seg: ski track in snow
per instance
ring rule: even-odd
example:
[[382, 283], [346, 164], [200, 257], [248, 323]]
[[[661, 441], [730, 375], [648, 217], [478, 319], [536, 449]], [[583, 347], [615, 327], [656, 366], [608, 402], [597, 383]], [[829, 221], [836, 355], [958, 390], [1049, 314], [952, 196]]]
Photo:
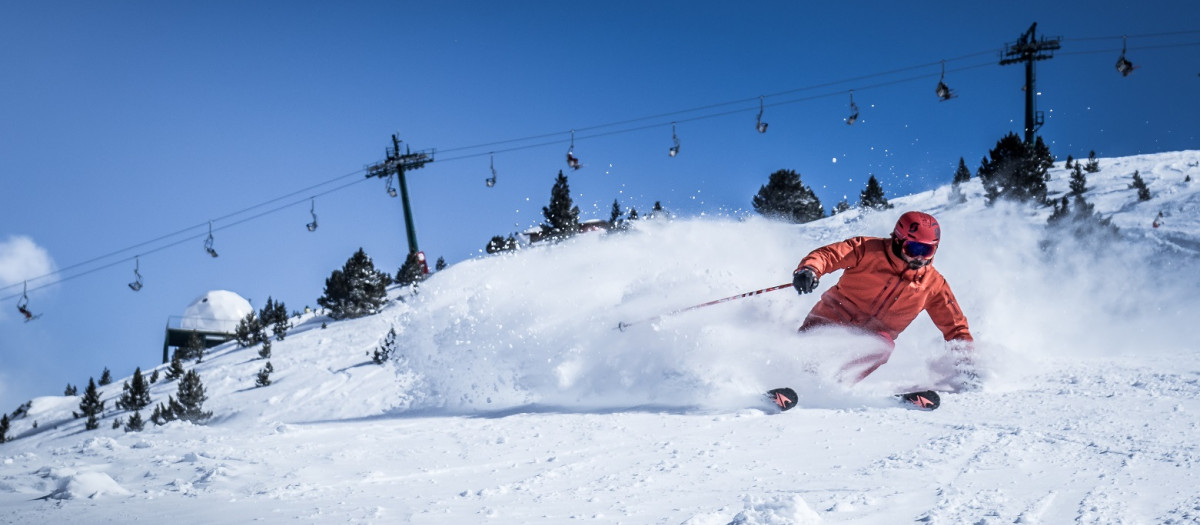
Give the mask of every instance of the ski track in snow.
[[[1071, 246], [1052, 257], [1037, 247], [1048, 209], [982, 207], [978, 182], [967, 183], [968, 205], [951, 206], [945, 189], [895, 200], [896, 213], [839, 215], [811, 225], [703, 219], [644, 224], [625, 236], [583, 237], [564, 246], [460, 263], [425, 283], [416, 297], [401, 291], [379, 316], [335, 323], [310, 314], [273, 351], [273, 385], [254, 389], [258, 348], [220, 347], [198, 364], [215, 418], [207, 427], [177, 422], [132, 434], [110, 428], [122, 379], [102, 389], [109, 410], [96, 432], [71, 417], [79, 398], [39, 397], [9, 431], [14, 441], [0, 445], [0, 523], [126, 523], [134, 519], [186, 523], [631, 523], [775, 525], [821, 523], [922, 524], [1200, 523], [1200, 444], [1200, 349], [1187, 331], [1200, 303], [1195, 255], [1200, 249], [1197, 191], [1200, 151], [1101, 159], [1102, 172], [1089, 175], [1089, 199], [1121, 228], [1126, 241], [1107, 256], [1069, 256]], [[893, 391], [940, 381], [929, 369], [941, 364], [940, 336], [923, 315], [901, 338], [891, 362], [852, 391], [829, 381], [837, 357], [863, 341], [835, 332], [799, 339], [793, 329], [816, 298], [781, 291], [615, 331], [616, 324], [785, 281], [798, 258], [819, 243], [888, 231], [901, 207], [937, 213], [947, 231], [938, 262], [972, 322], [988, 386], [981, 392], [943, 394], [943, 407], [931, 413], [898, 408], [883, 399]], [[801, 393], [799, 409], [773, 414], [759, 399], [763, 389], [788, 383]], [[377, 367], [368, 356], [393, 325], [402, 344], [395, 361]], [[1147, 180], [1156, 199], [1139, 204], [1126, 184], [1135, 168]], [[165, 379], [151, 388], [155, 404], [175, 391]], [[1067, 171], [1058, 166], [1050, 190], [1065, 192]], [[1167, 222], [1155, 230], [1148, 225], [1162, 209]]]

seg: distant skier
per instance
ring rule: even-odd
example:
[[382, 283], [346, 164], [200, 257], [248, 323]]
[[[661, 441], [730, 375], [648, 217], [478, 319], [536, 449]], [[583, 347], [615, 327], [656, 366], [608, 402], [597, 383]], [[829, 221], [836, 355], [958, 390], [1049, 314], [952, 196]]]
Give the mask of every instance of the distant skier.
[[838, 270], [846, 270], [838, 282], [821, 296], [800, 327], [801, 332], [828, 325], [850, 326], [879, 337], [883, 344], [877, 350], [854, 359], [841, 368], [842, 378], [857, 383], [888, 361], [894, 347], [894, 340], [922, 311], [926, 311], [956, 354], [958, 373], [954, 387], [961, 390], [978, 388], [978, 377], [971, 362], [972, 340], [967, 321], [945, 279], [931, 264], [940, 241], [940, 227], [934, 216], [911, 210], [900, 217], [890, 238], [856, 237], [815, 249], [803, 258], [794, 272], [793, 285], [800, 294], [811, 293], [818, 287], [819, 277]]

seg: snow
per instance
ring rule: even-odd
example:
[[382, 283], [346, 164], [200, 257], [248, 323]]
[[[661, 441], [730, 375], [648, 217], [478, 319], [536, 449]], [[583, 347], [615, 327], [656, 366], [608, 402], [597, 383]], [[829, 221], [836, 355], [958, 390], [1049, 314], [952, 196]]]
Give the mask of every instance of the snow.
[[[216, 347], [195, 368], [205, 384], [214, 418], [204, 427], [177, 421], [130, 434], [111, 427], [123, 379], [100, 389], [109, 409], [98, 430], [84, 431], [76, 397], [35, 398], [0, 447], [0, 523], [165, 521], [169, 522], [542, 523], [808, 524], [813, 523], [1200, 523], [1200, 452], [1194, 438], [1200, 419], [1200, 348], [1190, 330], [1200, 305], [1200, 151], [1185, 151], [1100, 160], [1102, 172], [1088, 175], [1088, 198], [1121, 229], [1121, 240], [1067, 239], [1045, 246], [1048, 208], [984, 203], [978, 181], [965, 184], [966, 204], [951, 204], [949, 187], [892, 200], [894, 210], [865, 214], [854, 211], [798, 227], [747, 217], [642, 221], [628, 234], [592, 235], [457, 264], [423, 283], [416, 294], [401, 288], [381, 314], [339, 323], [315, 313], [297, 317], [285, 340], [273, 344], [271, 386], [255, 388], [259, 348]], [[937, 215], [945, 235], [935, 264], [950, 283], [970, 321], [986, 383], [981, 392], [945, 393], [937, 412], [909, 411], [889, 403], [887, 394], [914, 387], [945, 387], [946, 362], [940, 334], [923, 315], [899, 339], [891, 361], [855, 388], [835, 383], [832, 372], [865, 341], [835, 330], [801, 336], [794, 329], [817, 298], [785, 289], [617, 329], [618, 323], [647, 320], [669, 311], [787, 282], [797, 261], [812, 248], [857, 234], [884, 235], [908, 208]], [[786, 384], [801, 393], [801, 407], [779, 415], [764, 407], [760, 392]], [[369, 356], [392, 326], [400, 343], [396, 360], [376, 366]], [[1128, 185], [1138, 169], [1154, 198], [1140, 203]], [[1059, 164], [1052, 170], [1051, 194], [1065, 193], [1070, 173]], [[150, 390], [156, 404], [175, 394], [175, 383], [160, 379]]]
[[239, 295], [233, 292], [225, 290], [214, 290], [197, 297], [186, 309], [180, 321], [180, 329], [233, 333], [239, 321], [254, 310], [250, 303]]

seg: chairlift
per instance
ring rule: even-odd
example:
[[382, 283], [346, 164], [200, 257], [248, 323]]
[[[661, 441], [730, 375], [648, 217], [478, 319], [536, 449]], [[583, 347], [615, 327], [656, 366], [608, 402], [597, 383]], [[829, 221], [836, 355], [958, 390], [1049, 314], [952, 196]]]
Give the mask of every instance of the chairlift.
[[315, 213], [315, 198], [313, 198], [310, 209], [310, 213], [313, 219], [312, 222], [307, 224], [306, 227], [308, 231], [313, 232], [317, 229], [318, 226], [317, 217]]
[[217, 253], [213, 247], [214, 239], [212, 233], [212, 223], [210, 220], [209, 227], [209, 231], [208, 236], [204, 244], [205, 250], [210, 256], [214, 258], [218, 257]]
[[494, 167], [494, 153], [492, 153], [490, 160], [490, 169], [492, 176], [484, 180], [487, 186], [487, 187], [491, 188], [495, 186], [497, 177], [497, 173]]
[[143, 287], [142, 278], [139, 270], [140, 268], [140, 258], [135, 257], [135, 268], [134, 272], [135, 276], [135, 281], [128, 283], [129, 288], [135, 292], [139, 291]]
[[680, 147], [680, 142], [677, 136], [676, 131], [676, 123], [672, 121], [672, 126], [673, 146], [669, 150], [669, 156], [673, 158], [678, 154]]
[[859, 108], [855, 103], [853, 99], [853, 90], [850, 90], [850, 109], [851, 113], [846, 120], [848, 125], [853, 125], [859, 117]]
[[390, 197], [397, 197], [398, 194], [396, 190], [393, 186], [393, 180], [394, 174], [390, 174], [387, 179], [386, 184], [386, 190]]
[[36, 319], [40, 317], [40, 315], [35, 315], [31, 313], [27, 306], [28, 306], [29, 299], [27, 295], [27, 281], [25, 281], [23, 285], [23, 293], [21, 299], [18, 300], [17, 310], [25, 317], [25, 323]]
[[759, 133], [765, 133], [768, 127], [768, 123], [763, 122], [762, 117], [764, 109], [764, 96], [760, 96], [760, 110], [756, 118], [756, 128]]
[[573, 155], [574, 141], [574, 137], [575, 131], [571, 129], [571, 141], [569, 149], [567, 153], [567, 163], [570, 168], [577, 170], [583, 167], [578, 158]]
[[1129, 76], [1136, 67], [1125, 57], [1126, 49], [1126, 37], [1123, 36], [1123, 46], [1121, 54], [1116, 62], [1115, 66], [1118, 72], [1124, 77]]
[[941, 77], [936, 88], [936, 93], [940, 101], [946, 101], [956, 96], [950, 88], [944, 83], [945, 67], [945, 62], [943, 59], [942, 64], [942, 68]]

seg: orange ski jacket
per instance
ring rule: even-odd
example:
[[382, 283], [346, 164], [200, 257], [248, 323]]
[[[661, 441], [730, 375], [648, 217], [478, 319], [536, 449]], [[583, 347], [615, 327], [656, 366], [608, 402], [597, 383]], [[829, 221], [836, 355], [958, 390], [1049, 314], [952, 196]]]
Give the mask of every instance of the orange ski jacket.
[[893, 252], [890, 238], [855, 237], [816, 249], [803, 258], [795, 271], [809, 266], [819, 277], [840, 269], [845, 271], [837, 283], [825, 292], [806, 318], [803, 329], [821, 324], [836, 324], [853, 326], [888, 337], [893, 341], [922, 311], [926, 311], [948, 341], [973, 341], [967, 322], [948, 284], [940, 273], [930, 265], [912, 271], [902, 258]]

